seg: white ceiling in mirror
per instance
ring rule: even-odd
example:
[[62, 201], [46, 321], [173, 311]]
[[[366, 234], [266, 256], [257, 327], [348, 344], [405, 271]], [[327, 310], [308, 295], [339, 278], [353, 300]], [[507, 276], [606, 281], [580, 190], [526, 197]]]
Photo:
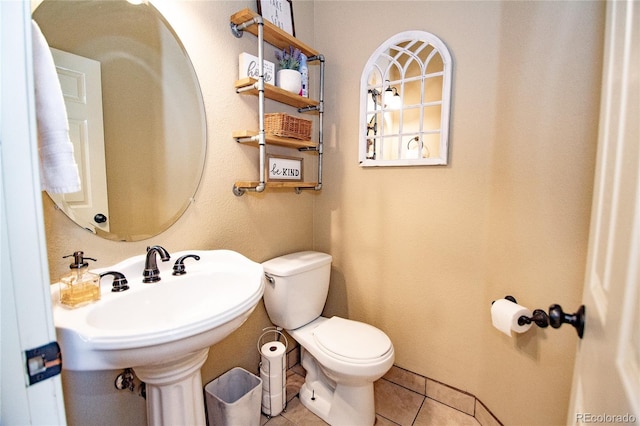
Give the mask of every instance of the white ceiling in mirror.
[[423, 31], [407, 31], [395, 35], [381, 44], [368, 60], [361, 76], [360, 95], [360, 118], [359, 161], [361, 166], [405, 166], [446, 165], [448, 161], [448, 149], [452, 70], [453, 66], [450, 53], [446, 46], [436, 35]]

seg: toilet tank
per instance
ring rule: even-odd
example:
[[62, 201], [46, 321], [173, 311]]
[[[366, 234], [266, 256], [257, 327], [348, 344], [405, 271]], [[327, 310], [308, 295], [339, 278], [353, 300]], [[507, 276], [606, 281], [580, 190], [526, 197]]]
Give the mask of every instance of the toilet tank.
[[320, 316], [324, 307], [328, 292], [332, 257], [328, 254], [312, 251], [305, 251], [286, 255], [269, 260], [262, 264], [266, 275], [273, 278], [273, 282], [265, 281], [264, 301], [267, 312], [272, 323], [285, 329], [290, 330], [303, 326]]

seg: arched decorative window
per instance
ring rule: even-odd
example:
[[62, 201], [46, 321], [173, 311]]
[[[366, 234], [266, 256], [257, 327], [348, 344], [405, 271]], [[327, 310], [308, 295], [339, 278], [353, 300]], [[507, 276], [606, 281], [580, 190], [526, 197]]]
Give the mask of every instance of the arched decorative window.
[[386, 41], [370, 56], [361, 76], [360, 131], [359, 161], [362, 166], [390, 166], [445, 165], [448, 160], [448, 148], [452, 69], [451, 55], [444, 44], [436, 35], [423, 31], [408, 31], [397, 34]]

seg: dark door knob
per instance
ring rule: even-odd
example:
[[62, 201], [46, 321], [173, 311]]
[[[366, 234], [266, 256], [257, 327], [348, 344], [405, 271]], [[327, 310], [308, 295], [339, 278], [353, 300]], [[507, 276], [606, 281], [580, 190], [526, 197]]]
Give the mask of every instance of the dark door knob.
[[99, 213], [94, 216], [94, 221], [97, 223], [104, 223], [107, 221], [107, 217], [103, 214]]

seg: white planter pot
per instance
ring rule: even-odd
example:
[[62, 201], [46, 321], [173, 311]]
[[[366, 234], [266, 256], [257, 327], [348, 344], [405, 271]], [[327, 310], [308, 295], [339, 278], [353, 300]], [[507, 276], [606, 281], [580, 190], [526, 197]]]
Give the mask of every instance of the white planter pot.
[[296, 94], [300, 94], [302, 87], [301, 76], [300, 72], [296, 70], [286, 69], [282, 69], [277, 72], [278, 81], [277, 86], [283, 89]]

